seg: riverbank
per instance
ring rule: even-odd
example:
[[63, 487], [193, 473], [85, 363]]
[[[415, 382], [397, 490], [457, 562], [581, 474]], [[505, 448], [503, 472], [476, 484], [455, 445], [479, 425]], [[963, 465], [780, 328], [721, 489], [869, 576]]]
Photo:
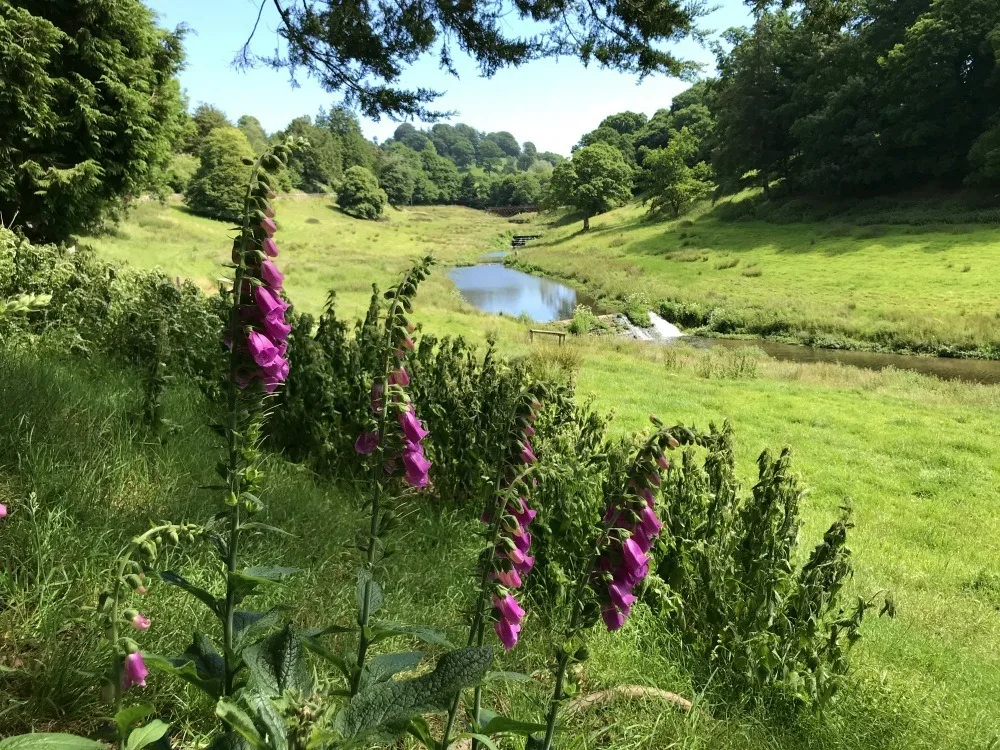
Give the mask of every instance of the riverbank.
[[545, 215], [531, 220], [545, 235], [506, 260], [514, 268], [564, 281], [611, 306], [621, 306], [630, 295], [643, 295], [660, 315], [691, 333], [706, 336], [747, 336], [778, 342], [845, 350], [991, 359], [1000, 359], [1000, 289], [990, 281], [990, 270], [1000, 259], [1000, 227], [988, 224], [870, 224], [810, 223], [778, 224], [754, 220], [724, 221], [715, 215], [697, 211], [676, 221], [648, 222], [643, 206], [632, 204], [592, 219], [592, 230], [584, 234], [572, 217]]

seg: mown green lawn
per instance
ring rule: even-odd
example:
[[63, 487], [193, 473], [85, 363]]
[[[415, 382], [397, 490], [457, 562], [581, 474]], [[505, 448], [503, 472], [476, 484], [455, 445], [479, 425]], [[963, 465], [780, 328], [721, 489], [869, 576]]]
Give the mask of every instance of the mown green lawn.
[[[420, 290], [417, 314], [429, 333], [464, 333], [479, 339], [494, 331], [507, 353], [526, 353], [577, 370], [580, 396], [592, 393], [599, 408], [616, 411], [615, 430], [643, 429], [649, 413], [688, 423], [732, 421], [738, 437], [741, 469], [749, 481], [759, 450], [792, 445], [795, 465], [812, 491], [804, 506], [804, 542], [815, 542], [843, 504], [851, 504], [856, 525], [851, 538], [857, 571], [850, 595], [892, 591], [899, 612], [894, 620], [870, 618], [855, 656], [859, 685], [825, 720], [750, 713], [720, 723], [679, 720], [653, 703], [588, 717], [583, 726], [597, 734], [578, 747], [648, 748], [683, 747], [945, 748], [987, 746], [1000, 732], [1000, 534], [996, 491], [1000, 450], [996, 427], [1000, 388], [949, 383], [898, 372], [873, 373], [832, 365], [793, 364], [753, 359], [750, 367], [735, 367], [737, 353], [697, 352], [637, 344], [576, 341], [565, 347], [528, 343], [524, 325], [479, 314], [460, 300], [443, 272]], [[852, 278], [858, 306], [841, 317], [874, 321], [896, 309], [919, 311], [926, 304], [909, 296], [927, 288], [946, 297], [960, 291], [931, 281], [953, 275], [968, 308], [985, 317], [998, 292], [982, 289], [997, 230], [979, 229], [966, 235], [939, 232], [862, 240], [813, 226], [736, 225], [652, 226], [640, 221], [634, 208], [596, 219], [593, 233], [574, 237], [575, 226], [547, 229], [544, 244], [527, 252], [533, 262], [572, 263], [574, 270], [608, 278], [606, 291], [688, 284], [692, 294], [716, 292], [765, 306], [773, 298], [807, 316], [848, 294], [836, 279]], [[318, 312], [331, 285], [347, 314], [364, 310], [370, 280], [386, 284], [415, 255], [432, 251], [445, 262], [466, 261], [497, 247], [508, 223], [459, 208], [419, 208], [391, 214], [388, 222], [366, 223], [345, 218], [317, 199], [280, 201], [282, 261], [293, 302]], [[224, 225], [192, 217], [177, 208], [146, 204], [114, 236], [91, 240], [104, 254], [210, 282], [226, 252]], [[642, 616], [618, 639], [602, 636], [588, 675], [596, 688], [630, 680], [684, 692], [684, 670], [654, 618]], [[697, 248], [725, 246], [741, 263], [729, 270], [715, 270], [716, 248], [710, 261], [681, 262], [657, 256], [656, 242], [675, 242], [683, 231], [696, 233]], [[438, 568], [436, 541], [409, 551], [405, 561], [413, 572]], [[517, 668], [544, 668], [544, 633], [534, 634]], [[965, 319], [954, 315], [939, 318], [942, 332]], [[740, 276], [749, 261], [764, 270], [759, 277]], [[948, 266], [965, 260], [974, 267], [968, 273]], [[935, 254], [918, 249], [933, 240], [942, 250]], [[506, 697], [520, 705], [530, 699], [515, 692]], [[912, 273], [886, 261], [911, 261]], [[651, 656], [647, 638], [665, 645]], [[793, 252], [798, 237], [811, 251]], [[450, 593], [456, 584], [433, 578]], [[621, 235], [629, 244], [611, 245]]]
[[867, 225], [828, 222], [779, 224], [756, 221], [722, 221], [709, 212], [671, 221], [648, 221], [643, 207], [631, 204], [593, 219], [591, 232], [581, 232], [582, 224], [565, 218], [539, 217], [534, 223], [545, 235], [520, 253], [520, 259], [558, 277], [574, 280], [596, 296], [618, 298], [642, 292], [655, 304], [662, 300], [695, 304], [720, 332], [758, 334], [843, 345], [931, 351], [949, 347], [986, 351], [1000, 357], [1000, 289], [993, 281], [993, 269], [1000, 260], [1000, 227], [986, 224]]

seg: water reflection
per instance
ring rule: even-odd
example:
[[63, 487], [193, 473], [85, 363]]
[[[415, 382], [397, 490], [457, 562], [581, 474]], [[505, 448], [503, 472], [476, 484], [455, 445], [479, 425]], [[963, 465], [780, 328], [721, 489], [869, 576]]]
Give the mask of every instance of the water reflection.
[[575, 290], [557, 282], [533, 276], [500, 264], [489, 263], [452, 269], [449, 274], [464, 298], [475, 307], [490, 313], [503, 313], [513, 316], [526, 315], [536, 322], [548, 322], [570, 318], [577, 303], [587, 304], [591, 302]]

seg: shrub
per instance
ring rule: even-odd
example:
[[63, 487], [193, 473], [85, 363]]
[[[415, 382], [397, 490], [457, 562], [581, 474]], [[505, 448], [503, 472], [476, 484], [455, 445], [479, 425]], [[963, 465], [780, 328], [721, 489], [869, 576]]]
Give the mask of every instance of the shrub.
[[337, 193], [337, 204], [349, 215], [363, 219], [374, 219], [381, 215], [388, 200], [386, 193], [381, 189], [375, 176], [370, 170], [360, 166], [353, 166], [346, 171], [343, 181]]
[[234, 222], [242, 212], [247, 180], [252, 168], [243, 160], [253, 160], [255, 155], [244, 133], [236, 128], [225, 127], [212, 130], [206, 137], [199, 154], [200, 165], [185, 193], [185, 203], [196, 213], [212, 218]]
[[649, 315], [651, 304], [647, 296], [641, 292], [635, 292], [625, 297], [623, 312], [634, 325], [641, 327], [648, 327], [652, 325]]
[[585, 335], [596, 329], [603, 327], [601, 323], [590, 307], [580, 304], [575, 306], [572, 320], [568, 327], [569, 332], [578, 335]]
[[[791, 471], [791, 455], [786, 448], [776, 459], [765, 450], [758, 459], [758, 478], [750, 493], [743, 493], [736, 475], [732, 430], [727, 423], [718, 432], [712, 427], [711, 448], [699, 462], [694, 450], [687, 450], [665, 480], [662, 515], [665, 524], [658, 547], [657, 570], [662, 582], [651, 598], [658, 602], [665, 629], [677, 635], [695, 658], [696, 677], [704, 686], [710, 682], [736, 696], [773, 688], [801, 703], [821, 706], [829, 702], [846, 680], [848, 651], [858, 638], [863, 617], [872, 603], [862, 599], [850, 607], [841, 600], [842, 587], [852, 575], [851, 553], [846, 542], [850, 524], [847, 510], [834, 522], [804, 563], [796, 567], [802, 487]], [[891, 600], [887, 599], [883, 611], [892, 614]]]
[[168, 188], [176, 193], [184, 193], [187, 189], [200, 167], [200, 161], [195, 155], [181, 153], [174, 154], [166, 173], [166, 183]]

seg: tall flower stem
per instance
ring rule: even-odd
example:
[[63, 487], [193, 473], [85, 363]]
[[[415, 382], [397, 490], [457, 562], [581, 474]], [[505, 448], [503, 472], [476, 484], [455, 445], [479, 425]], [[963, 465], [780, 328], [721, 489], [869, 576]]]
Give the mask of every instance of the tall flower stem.
[[254, 164], [245, 193], [239, 257], [234, 273], [232, 306], [229, 324], [232, 345], [230, 354], [227, 395], [227, 445], [228, 449], [227, 478], [230, 493], [228, 499], [231, 509], [229, 515], [229, 535], [226, 558], [226, 595], [223, 615], [224, 645], [224, 672], [223, 695], [232, 695], [236, 668], [236, 656], [234, 648], [234, 617], [236, 606], [236, 594], [233, 577], [237, 570], [239, 559], [238, 555], [242, 520], [240, 502], [241, 489], [240, 472], [241, 447], [238, 441], [239, 427], [239, 392], [237, 384], [237, 370], [239, 361], [235, 344], [241, 324], [240, 313], [246, 268], [246, 257], [250, 235], [251, 199], [253, 188], [258, 178], [262, 157], [258, 157]]
[[[382, 490], [380, 474], [384, 469], [389, 410], [390, 406], [388, 381], [395, 354], [392, 339], [393, 325], [401, 306], [400, 295], [397, 293], [387, 314], [385, 336], [383, 347], [385, 358], [381, 376], [384, 384], [381, 409], [379, 414], [377, 459], [372, 463], [372, 493], [366, 555], [366, 569], [370, 575], [365, 579], [359, 623], [359, 639], [355, 670], [351, 684], [351, 695], [359, 692], [362, 673], [370, 643], [367, 631], [371, 616], [371, 598], [377, 547], [379, 539], [379, 521]], [[397, 288], [401, 289], [406, 285], [413, 273], [412, 268], [404, 277]]]
[[[482, 567], [479, 584], [479, 591], [474, 609], [467, 646], [482, 645], [485, 631], [485, 609], [487, 601], [489, 576], [496, 553], [496, 547], [502, 522], [502, 511], [506, 502], [506, 491], [500, 491], [505, 457], [503, 451], [499, 451], [494, 474], [495, 478], [494, 482], [493, 503], [489, 510], [490, 526], [487, 536], [488, 540], [486, 551], [487, 556]], [[442, 740], [442, 749], [447, 750], [451, 742], [451, 736], [461, 703], [461, 690], [456, 694], [449, 712]], [[473, 719], [478, 724], [481, 712], [482, 687], [477, 685], [474, 692]], [[516, 404], [507, 425], [513, 424], [517, 411]], [[528, 473], [524, 472], [519, 479]]]

